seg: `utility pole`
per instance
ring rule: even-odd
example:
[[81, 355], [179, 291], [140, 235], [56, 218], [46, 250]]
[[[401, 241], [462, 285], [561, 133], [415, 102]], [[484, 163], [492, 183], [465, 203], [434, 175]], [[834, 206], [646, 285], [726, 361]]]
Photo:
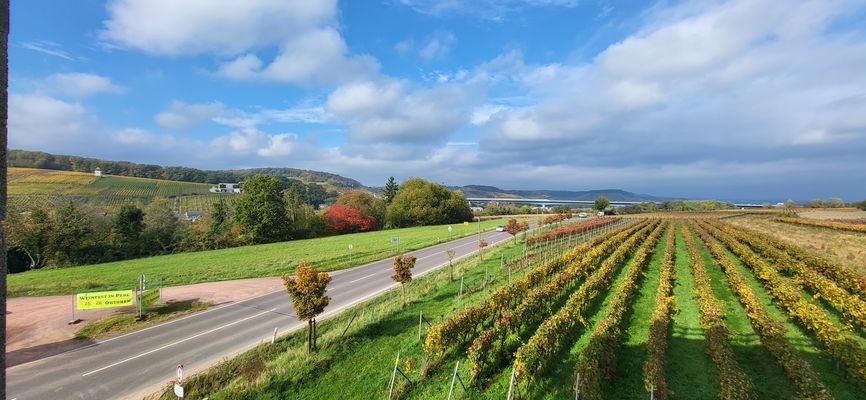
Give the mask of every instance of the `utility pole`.
[[[2, 128], [0, 128], [0, 267], [0, 305], [0, 344], [4, 350], [6, 346], [6, 312], [7, 308], [6, 295], [7, 289], [6, 284], [7, 280], [6, 267], [6, 238], [5, 225], [7, 206], [7, 170], [8, 108], [8, 40], [10, 24], [10, 0], [1, 0], [0, 5], [0, 33], [2, 37], [0, 47], [0, 87], [0, 97], [0, 117]], [[6, 398], [6, 370], [3, 366], [0, 370], [0, 398]], [[0, 366], [6, 365], [5, 350], [0, 355]]]

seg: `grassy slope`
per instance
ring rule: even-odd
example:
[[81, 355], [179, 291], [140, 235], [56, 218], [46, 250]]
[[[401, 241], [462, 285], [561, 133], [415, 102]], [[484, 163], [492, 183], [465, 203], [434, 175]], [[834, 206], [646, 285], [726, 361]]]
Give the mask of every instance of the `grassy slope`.
[[[388, 257], [391, 237], [400, 237], [400, 251], [426, 247], [449, 239], [447, 225], [439, 225], [353, 234], [210, 251], [185, 253], [77, 267], [31, 271], [9, 276], [8, 293], [9, 297], [60, 294], [68, 294], [73, 287], [77, 290], [121, 289], [134, 287], [141, 272], [152, 278], [163, 276], [167, 286], [234, 279], [281, 275], [292, 272], [299, 261], [306, 260], [322, 270], [331, 271], [349, 267], [348, 244], [353, 244], [352, 266]], [[475, 234], [478, 230], [478, 223], [467, 225], [454, 223], [452, 234], [454, 238]], [[488, 220], [481, 223], [482, 229], [486, 230], [504, 223], [504, 220]]]
[[703, 330], [700, 324], [700, 310], [694, 292], [695, 282], [688, 265], [688, 255], [681, 230], [677, 233], [675, 259], [675, 279], [673, 287], [673, 293], [676, 300], [672, 324], [670, 343], [667, 353], [665, 368], [667, 380], [672, 397], [712, 399], [717, 398], [719, 389], [717, 368], [709, 356]]
[[[412, 282], [407, 291], [410, 301], [405, 310], [400, 308], [400, 290], [394, 290], [368, 302], [354, 307], [334, 318], [320, 323], [319, 329], [321, 350], [308, 361], [302, 352], [305, 332], [295, 332], [277, 343], [278, 351], [269, 351], [266, 345], [232, 362], [245, 364], [237, 369], [266, 371], [263, 376], [250, 376], [232, 383], [223, 371], [235, 370], [231, 365], [213, 370], [211, 374], [191, 379], [188, 390], [193, 397], [206, 393], [212, 399], [247, 399], [320, 398], [363, 399], [385, 397], [395, 354], [400, 351], [402, 360], [411, 359], [414, 365], [407, 373], [414, 382], [418, 380], [424, 352], [418, 338], [418, 316], [421, 311], [431, 323], [453, 312], [459, 304], [456, 298], [460, 285], [460, 280], [449, 281], [447, 267]], [[500, 253], [507, 258], [520, 256], [523, 244], [509, 243], [493, 249], [480, 266], [477, 257], [470, 257], [456, 264], [457, 271], [464, 271], [464, 283], [474, 290], [464, 297], [463, 304], [479, 301], [483, 296], [480, 285], [487, 267], [492, 274], [498, 270]], [[450, 360], [434, 378], [426, 381], [421, 393], [429, 393], [431, 397], [442, 397], [446, 393], [454, 363]], [[340, 340], [339, 335], [354, 313], [358, 315], [345, 337]], [[256, 361], [252, 354], [265, 354], [267, 361]], [[494, 276], [497, 286], [505, 281], [505, 275]], [[468, 366], [464, 362], [461, 366], [463, 376], [468, 376]], [[317, 365], [316, 373], [311, 372], [310, 365]], [[167, 391], [163, 398], [174, 398]], [[206, 389], [220, 387], [219, 392]], [[220, 379], [225, 379], [220, 384], [212, 385]], [[408, 369], [405, 363], [400, 363], [404, 370]]]

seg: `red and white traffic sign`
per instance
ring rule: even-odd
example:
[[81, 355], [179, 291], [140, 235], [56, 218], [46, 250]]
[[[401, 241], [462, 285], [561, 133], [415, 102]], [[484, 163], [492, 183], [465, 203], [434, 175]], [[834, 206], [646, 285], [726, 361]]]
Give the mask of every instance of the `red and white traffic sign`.
[[182, 385], [183, 383], [183, 367], [182, 363], [177, 365], [176, 374], [176, 381], [178, 385]]

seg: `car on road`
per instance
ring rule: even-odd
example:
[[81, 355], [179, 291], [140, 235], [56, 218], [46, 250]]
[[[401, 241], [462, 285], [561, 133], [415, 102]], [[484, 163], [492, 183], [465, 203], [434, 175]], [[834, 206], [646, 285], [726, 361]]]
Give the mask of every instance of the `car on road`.
[[581, 218], [586, 218], [588, 217], [587, 213], [583, 212], [582, 212], [577, 215]]
[[495, 232], [504, 232], [505, 230], [505, 226], [501, 225], [500, 225], [498, 226], [497, 226], [495, 230], [497, 231]]

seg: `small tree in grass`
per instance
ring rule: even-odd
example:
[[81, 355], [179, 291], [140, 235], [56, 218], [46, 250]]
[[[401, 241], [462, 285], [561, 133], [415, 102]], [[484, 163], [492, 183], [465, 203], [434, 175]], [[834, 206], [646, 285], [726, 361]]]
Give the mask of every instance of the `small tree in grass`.
[[316, 316], [324, 311], [330, 301], [330, 297], [325, 295], [328, 283], [333, 279], [326, 273], [320, 273], [303, 260], [296, 269], [296, 276], [283, 275], [282, 278], [285, 286], [292, 300], [295, 311], [299, 320], [306, 320], [308, 324], [308, 333], [307, 350], [308, 354], [316, 350]]
[[450, 280], [454, 281], [453, 274], [453, 260], [456, 254], [455, 250], [453, 249], [448, 249], [446, 252], [449, 262], [449, 267], [450, 271], [449, 272]]
[[412, 281], [412, 273], [411, 269], [415, 267], [416, 257], [412, 256], [405, 256], [401, 254], [394, 258], [394, 274], [392, 277], [393, 280], [401, 284], [402, 306], [404, 309], [406, 304], [405, 293], [405, 285]]
[[479, 251], [479, 255], [480, 261], [483, 261], [483, 249], [488, 246], [488, 243], [487, 242], [483, 240], [479, 240], [479, 245], [478, 243]]
[[505, 231], [513, 236], [516, 242], [516, 236], [520, 233], [528, 230], [529, 226], [527, 222], [523, 221], [518, 223], [515, 219], [510, 219], [505, 227]]

